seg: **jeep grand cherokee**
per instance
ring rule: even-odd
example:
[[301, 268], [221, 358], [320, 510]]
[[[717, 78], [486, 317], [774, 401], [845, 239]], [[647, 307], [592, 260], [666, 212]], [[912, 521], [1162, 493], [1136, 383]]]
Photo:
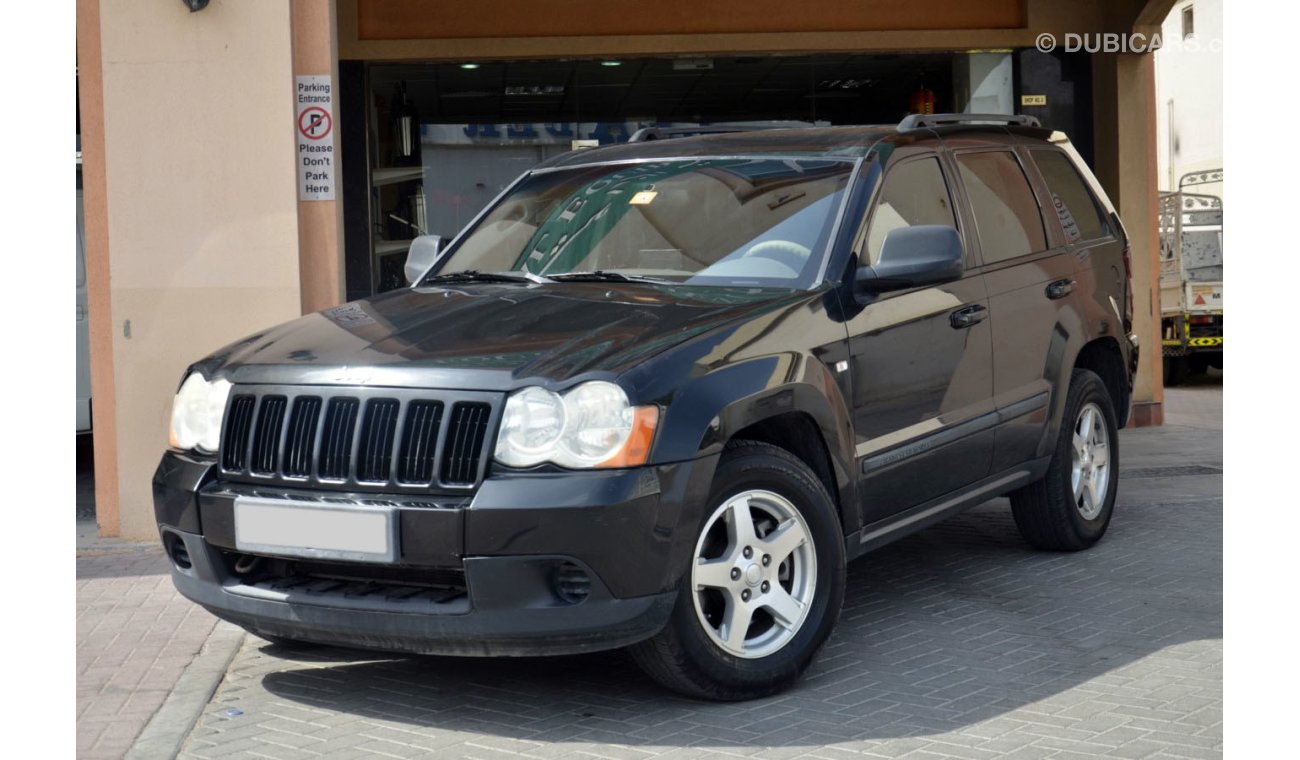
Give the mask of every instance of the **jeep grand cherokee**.
[[154, 478], [156, 516], [179, 591], [218, 616], [275, 641], [454, 655], [561, 655], [627, 646], [652, 677], [677, 691], [719, 700], [772, 694], [795, 681], [825, 642], [841, 609], [846, 561], [980, 502], [1009, 493], [1016, 524], [1030, 544], [1049, 550], [1080, 550], [1100, 540], [1110, 520], [1117, 487], [1118, 439], [1127, 414], [1134, 364], [1127, 237], [1110, 203], [1066, 139], [1025, 117], [927, 116], [890, 126], [736, 131], [684, 136], [649, 129], [628, 144], [558, 156], [525, 173], [449, 244], [421, 238], [409, 254], [411, 287], [315, 313], [248, 337], [190, 366], [175, 397], [170, 443]]

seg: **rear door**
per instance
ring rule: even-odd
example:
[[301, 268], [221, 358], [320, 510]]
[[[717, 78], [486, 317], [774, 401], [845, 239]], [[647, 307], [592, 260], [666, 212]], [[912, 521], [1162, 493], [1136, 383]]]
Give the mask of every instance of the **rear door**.
[[[982, 281], [974, 272], [979, 263], [967, 245], [967, 274], [961, 280], [937, 286], [886, 293], [854, 308], [848, 323], [852, 372], [852, 402], [864, 519], [870, 523], [977, 481], [988, 473], [993, 443], [992, 361], [987, 299]], [[931, 148], [908, 146], [894, 149], [855, 247], [860, 264], [874, 261], [888, 232], [902, 226], [943, 224], [963, 229], [965, 225], [956, 213], [950, 166]], [[954, 317], [968, 312], [970, 319]]]
[[1069, 332], [1060, 315], [1076, 295], [1075, 264], [1059, 224], [1044, 222], [1051, 205], [1036, 187], [1038, 176], [1024, 153], [1009, 144], [996, 147], [956, 151], [954, 156], [974, 220], [991, 312], [993, 367], [993, 394], [1000, 421], [991, 472], [998, 473], [1037, 457], [1046, 428], [1053, 389], [1068, 386], [1068, 378], [1061, 379]]

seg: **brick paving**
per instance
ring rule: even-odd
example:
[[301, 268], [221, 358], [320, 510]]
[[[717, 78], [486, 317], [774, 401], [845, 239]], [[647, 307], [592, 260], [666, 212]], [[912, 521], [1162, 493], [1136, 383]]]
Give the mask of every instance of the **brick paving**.
[[1170, 394], [1180, 409], [1164, 428], [1122, 432], [1124, 476], [1111, 533], [1092, 551], [1069, 555], [1034, 552], [1019, 539], [1004, 500], [996, 500], [852, 563], [845, 609], [837, 630], [806, 678], [788, 694], [743, 704], [709, 704], [683, 700], [654, 686], [620, 653], [550, 659], [498, 660], [375, 656], [325, 648], [294, 654], [249, 635], [181, 753], [183, 758], [586, 757], [905, 758], [909, 760], [1008, 758], [1219, 758], [1222, 754], [1222, 491], [1221, 389], [1193, 388]]
[[77, 589], [77, 757], [85, 759], [122, 758], [211, 633], [216, 618], [178, 595], [170, 581], [169, 564], [160, 549], [151, 544], [131, 544], [93, 538], [94, 523], [78, 524]]

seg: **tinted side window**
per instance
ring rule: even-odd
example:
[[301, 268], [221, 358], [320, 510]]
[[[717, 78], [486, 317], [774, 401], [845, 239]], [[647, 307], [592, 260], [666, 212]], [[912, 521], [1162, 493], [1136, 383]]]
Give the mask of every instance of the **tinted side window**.
[[942, 225], [956, 228], [950, 194], [937, 158], [926, 158], [905, 163], [893, 168], [886, 176], [868, 229], [866, 250], [868, 262], [876, 262], [885, 237], [891, 230], [918, 225]]
[[1107, 226], [1092, 196], [1071, 161], [1062, 153], [1052, 150], [1033, 150], [1031, 154], [1052, 195], [1052, 204], [1069, 241], [1076, 242], [1091, 240], [1105, 236], [1108, 232]]
[[984, 261], [989, 264], [1044, 250], [1047, 246], [1044, 229], [1038, 206], [1027, 179], [1014, 154], [1008, 150], [956, 155], [962, 178], [970, 198]]

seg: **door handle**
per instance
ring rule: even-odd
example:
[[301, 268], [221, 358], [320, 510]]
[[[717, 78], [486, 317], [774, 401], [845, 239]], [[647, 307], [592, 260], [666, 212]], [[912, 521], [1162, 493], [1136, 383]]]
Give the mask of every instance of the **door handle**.
[[1063, 279], [1049, 283], [1046, 287], [1046, 296], [1050, 299], [1054, 300], [1062, 298], [1066, 296], [1073, 291], [1076, 283], [1071, 279]]
[[962, 329], [970, 327], [987, 318], [988, 314], [986, 307], [979, 305], [975, 305], [955, 311], [950, 314], [950, 324], [955, 329]]

